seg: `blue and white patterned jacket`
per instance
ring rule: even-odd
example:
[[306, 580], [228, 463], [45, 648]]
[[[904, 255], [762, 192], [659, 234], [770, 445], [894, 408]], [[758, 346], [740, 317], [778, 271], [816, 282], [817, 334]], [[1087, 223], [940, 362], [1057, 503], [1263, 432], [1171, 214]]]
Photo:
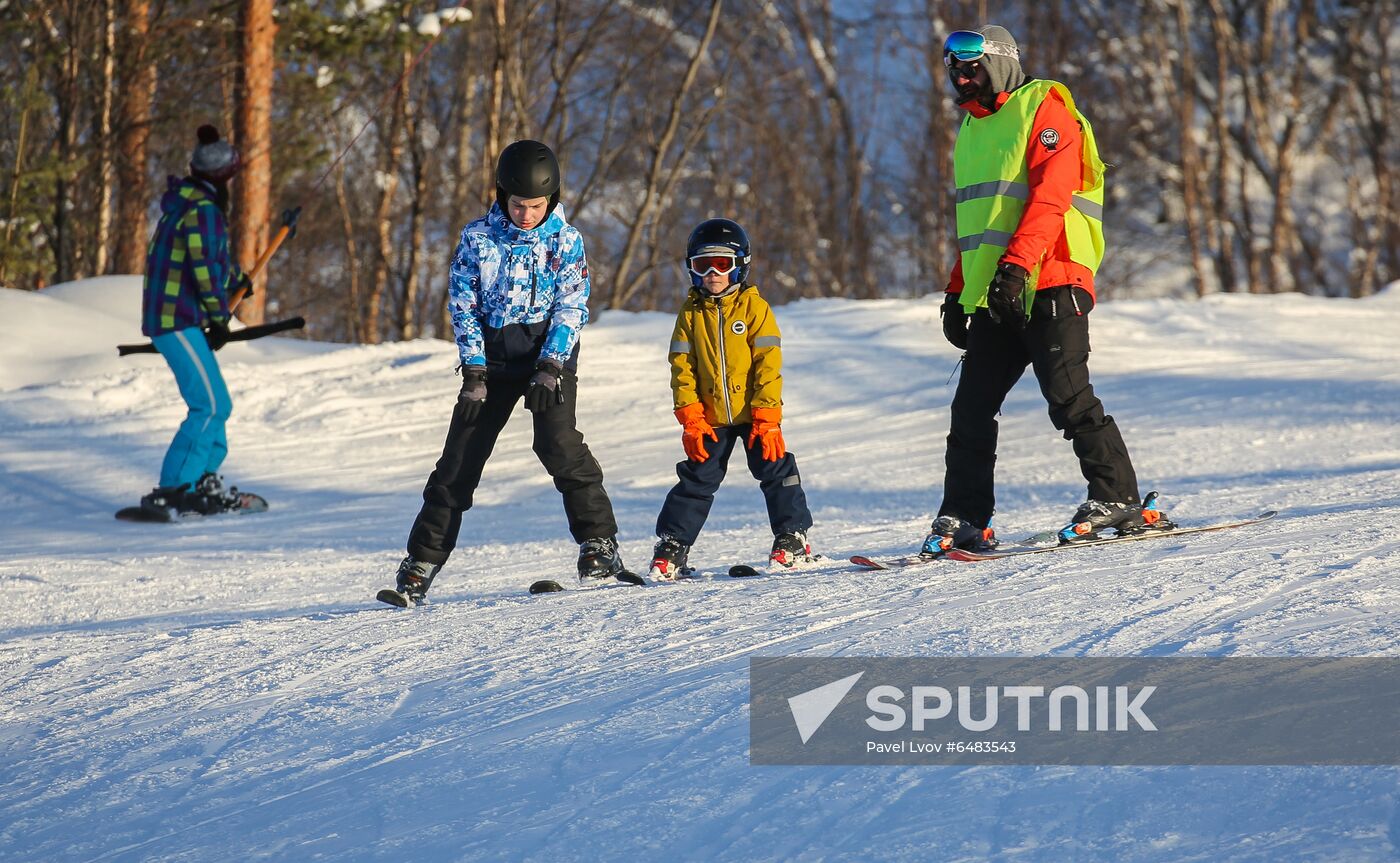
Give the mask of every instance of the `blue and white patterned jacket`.
[[460, 358], [463, 365], [487, 365], [491, 370], [527, 374], [538, 360], [552, 360], [567, 368], [575, 369], [579, 332], [588, 320], [589, 275], [582, 237], [577, 229], [567, 223], [563, 208], [557, 206], [544, 223], [528, 231], [516, 227], [495, 203], [485, 216], [464, 227], [450, 269], [449, 305]]

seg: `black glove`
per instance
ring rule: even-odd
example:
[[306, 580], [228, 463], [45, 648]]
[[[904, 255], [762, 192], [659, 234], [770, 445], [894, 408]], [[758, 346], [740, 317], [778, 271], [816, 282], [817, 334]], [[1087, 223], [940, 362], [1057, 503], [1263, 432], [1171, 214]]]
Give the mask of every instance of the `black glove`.
[[959, 294], [948, 293], [945, 298], [941, 311], [943, 332], [947, 341], [959, 350], [966, 350], [968, 342], [968, 317], [961, 304]]
[[1024, 328], [1026, 321], [1026, 311], [1024, 301], [1024, 293], [1029, 276], [1028, 271], [1016, 264], [1003, 261], [999, 264], [989, 287], [987, 300], [989, 314], [994, 322], [1005, 322], [1019, 329]]
[[562, 368], [558, 363], [550, 360], [543, 360], [536, 364], [535, 374], [530, 378], [525, 397], [525, 407], [534, 413], [544, 411], [556, 404], [563, 404], [564, 400], [562, 390], [559, 386], [559, 378]]
[[205, 332], [207, 344], [212, 351], [218, 351], [228, 342], [230, 335], [229, 327], [227, 321], [217, 321], [211, 319], [207, 325]]
[[254, 295], [254, 291], [253, 281], [250, 276], [245, 273], [241, 273], [235, 285], [234, 293], [246, 289], [244, 296], [245, 299]]
[[487, 396], [486, 381], [486, 369], [481, 366], [469, 366], [462, 369], [463, 383], [458, 399], [458, 404], [464, 421], [468, 423], [474, 422], [481, 410]]

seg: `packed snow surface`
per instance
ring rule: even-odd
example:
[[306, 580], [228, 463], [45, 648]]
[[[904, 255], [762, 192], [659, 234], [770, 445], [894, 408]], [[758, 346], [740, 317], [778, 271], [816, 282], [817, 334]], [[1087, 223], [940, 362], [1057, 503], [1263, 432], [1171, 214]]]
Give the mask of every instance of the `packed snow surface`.
[[[570, 580], [576, 553], [553, 485], [532, 452], [524, 407], [501, 438], [455, 553], [422, 609], [397, 611], [372, 599], [391, 579], [448, 423], [456, 388], [454, 347], [438, 340], [358, 347], [275, 338], [229, 346], [219, 355], [235, 401], [226, 479], [271, 501], [268, 514], [141, 526], [112, 519], [151, 487], [184, 407], [160, 356], [116, 357], [116, 343], [139, 341], [139, 282], [115, 277], [0, 297], [0, 860], [857, 860], [1372, 861], [1400, 856], [1396, 768], [753, 767], [748, 762], [747, 659], [752, 656], [1396, 656], [1400, 631], [1400, 288], [1359, 302], [1288, 295], [1107, 302], [1093, 313], [1094, 385], [1123, 429], [1145, 492], [1158, 488], [1173, 519], [1195, 525], [1278, 508], [1280, 517], [1257, 528], [991, 562], [860, 573], [841, 561], [850, 554], [897, 555], [918, 547], [938, 501], [956, 352], [941, 339], [937, 296], [913, 300], [814, 300], [782, 307], [786, 433], [817, 521], [810, 538], [830, 562], [766, 578], [526, 595], [535, 578]], [[626, 562], [645, 569], [655, 517], [682, 452], [668, 392], [669, 314], [604, 313], [583, 333], [580, 426], [606, 474]], [[1012, 539], [1062, 524], [1085, 495], [1075, 462], [1028, 374], [1007, 399], [1001, 423], [997, 532]], [[771, 540], [759, 490], [737, 457], [691, 560], [707, 573], [764, 560]]]

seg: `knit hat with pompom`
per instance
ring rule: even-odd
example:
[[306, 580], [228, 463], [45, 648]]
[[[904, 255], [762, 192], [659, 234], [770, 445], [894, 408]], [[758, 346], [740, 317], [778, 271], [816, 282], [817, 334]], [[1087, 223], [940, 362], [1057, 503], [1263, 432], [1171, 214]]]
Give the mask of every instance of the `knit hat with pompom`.
[[213, 125], [202, 125], [197, 131], [199, 143], [195, 148], [190, 163], [191, 173], [196, 177], [216, 183], [226, 182], [236, 174], [241, 166], [240, 158], [236, 149], [227, 142], [221, 139], [218, 130]]

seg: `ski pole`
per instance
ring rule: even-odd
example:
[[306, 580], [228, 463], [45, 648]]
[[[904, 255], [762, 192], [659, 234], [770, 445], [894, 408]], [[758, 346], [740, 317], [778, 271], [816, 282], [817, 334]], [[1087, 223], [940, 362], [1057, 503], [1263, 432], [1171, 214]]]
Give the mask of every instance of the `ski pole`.
[[[299, 206], [292, 209], [284, 210], [282, 214], [282, 224], [270, 243], [260, 256], [253, 267], [247, 274], [249, 285], [258, 276], [284, 241], [294, 236], [296, 229], [296, 224], [302, 208]], [[241, 303], [251, 292], [251, 288], [239, 288], [229, 300], [229, 309], [231, 315]]]
[[[304, 317], [298, 316], [280, 321], [247, 327], [243, 329], [232, 331], [229, 336], [229, 342], [240, 341], [248, 341], [292, 329], [299, 329], [305, 326]], [[156, 347], [150, 343], [145, 344], [123, 345], [118, 346], [119, 355], [123, 356], [140, 353], [158, 353]]]

